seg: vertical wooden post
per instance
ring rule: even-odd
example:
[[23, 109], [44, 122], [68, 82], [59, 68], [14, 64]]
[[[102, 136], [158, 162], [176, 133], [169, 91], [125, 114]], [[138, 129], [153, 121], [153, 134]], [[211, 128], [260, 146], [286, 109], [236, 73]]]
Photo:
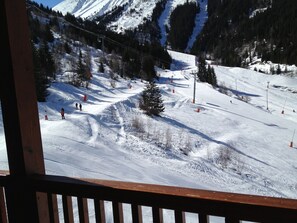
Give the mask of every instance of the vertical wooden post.
[[156, 223], [163, 223], [163, 210], [160, 208], [156, 207], [152, 207], [153, 222]]
[[[9, 189], [6, 191], [9, 222], [22, 222], [25, 220], [28, 222], [39, 222], [41, 218], [43, 222], [49, 222], [47, 202], [46, 196], [37, 196], [30, 188], [30, 183], [26, 182], [26, 176], [33, 174], [44, 174], [45, 172], [41, 139], [36, 95], [35, 90], [33, 70], [33, 64], [25, 0], [2, 0], [0, 4], [1, 16], [1, 32], [2, 36], [1, 47], [2, 52], [5, 57], [3, 64], [0, 67], [0, 84], [2, 111], [5, 133], [10, 174], [9, 181]], [[32, 201], [32, 204], [27, 203]]]
[[112, 202], [113, 212], [114, 222], [120, 223], [124, 223], [123, 212], [123, 207], [122, 203], [115, 201]]
[[105, 209], [104, 202], [103, 200], [95, 199], [94, 200], [95, 213], [96, 223], [104, 223], [106, 222], [105, 213]]
[[48, 193], [47, 196], [48, 200], [49, 212], [50, 222], [53, 223], [59, 223], [59, 213], [58, 206], [57, 195], [55, 194]]
[[132, 213], [132, 222], [135, 223], [140, 223], [144, 222], [142, 220], [142, 207], [139, 205], [133, 204], [131, 205]]
[[209, 223], [210, 221], [209, 220], [209, 216], [204, 213], [198, 213], [199, 223]]
[[64, 195], [62, 197], [63, 208], [64, 218], [64, 222], [67, 223], [73, 223], [74, 221], [73, 211], [72, 198], [68, 196]]
[[88, 205], [87, 200], [86, 198], [78, 197], [77, 200], [78, 206], [79, 218], [79, 222], [82, 223], [89, 223], [89, 222]]
[[185, 214], [186, 213], [181, 211], [175, 210], [174, 215], [175, 213], [175, 223], [185, 223], [186, 221]]

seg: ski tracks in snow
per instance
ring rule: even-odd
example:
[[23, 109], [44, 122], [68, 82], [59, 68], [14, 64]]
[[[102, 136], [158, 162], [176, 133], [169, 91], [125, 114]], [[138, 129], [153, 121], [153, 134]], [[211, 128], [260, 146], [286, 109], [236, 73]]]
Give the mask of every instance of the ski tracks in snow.
[[111, 107], [114, 109], [114, 114], [117, 119], [119, 123], [119, 127], [120, 127], [119, 131], [117, 135], [117, 139], [116, 141], [120, 144], [124, 143], [126, 139], [126, 133], [124, 129], [124, 120], [122, 116], [121, 116], [119, 111], [117, 107], [117, 104], [115, 104]]
[[97, 140], [99, 133], [100, 128], [99, 124], [97, 120], [91, 116], [88, 116], [87, 120], [89, 124], [91, 131], [90, 135], [89, 144], [94, 145]]
[[176, 108], [181, 108], [184, 104], [188, 103], [190, 99], [187, 97], [186, 98], [182, 98], [177, 101], [176, 102], [173, 107]]

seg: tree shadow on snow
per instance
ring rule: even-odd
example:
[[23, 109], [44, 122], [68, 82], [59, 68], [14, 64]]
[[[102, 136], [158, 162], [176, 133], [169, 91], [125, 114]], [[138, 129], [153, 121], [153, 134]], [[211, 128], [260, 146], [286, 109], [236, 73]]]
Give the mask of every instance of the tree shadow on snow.
[[263, 161], [249, 155], [237, 149], [231, 145], [225, 142], [217, 140], [203, 133], [196, 129], [190, 127], [182, 123], [172, 119], [168, 117], [162, 117], [164, 116], [160, 117], [159, 121], [163, 121], [169, 124], [170, 125], [176, 126], [183, 129], [187, 129], [190, 133], [198, 135], [203, 138], [211, 142], [221, 145], [225, 146], [237, 152], [242, 155], [254, 160], [270, 167], [274, 167], [269, 164]]

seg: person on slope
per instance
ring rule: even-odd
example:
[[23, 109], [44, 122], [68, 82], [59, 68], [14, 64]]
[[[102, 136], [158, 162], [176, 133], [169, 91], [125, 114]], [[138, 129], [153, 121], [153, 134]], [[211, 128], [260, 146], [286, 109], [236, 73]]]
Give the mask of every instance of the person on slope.
[[62, 119], [65, 119], [65, 115], [64, 108], [61, 108], [61, 111], [60, 111]]

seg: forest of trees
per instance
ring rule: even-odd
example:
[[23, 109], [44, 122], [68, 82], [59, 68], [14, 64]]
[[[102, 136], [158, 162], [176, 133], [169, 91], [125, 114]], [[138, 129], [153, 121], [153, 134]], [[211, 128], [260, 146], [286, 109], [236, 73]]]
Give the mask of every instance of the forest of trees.
[[[110, 67], [113, 73], [131, 78], [136, 77], [151, 80], [156, 77], [156, 73], [154, 69], [156, 65], [168, 69], [171, 63], [171, 58], [166, 50], [158, 42], [152, 43], [145, 43], [137, 41], [129, 32], [126, 34], [118, 34], [107, 30], [93, 21], [77, 18], [68, 13], [64, 16], [60, 13], [32, 2], [30, 3], [39, 9], [33, 12], [46, 18], [48, 22], [40, 22], [37, 17], [33, 17], [30, 10], [35, 9], [32, 6], [28, 12], [31, 31], [32, 42], [35, 53], [34, 63], [38, 64], [35, 72], [37, 87], [38, 100], [42, 101], [46, 100], [46, 90], [50, 85], [51, 81], [55, 79], [55, 74], [61, 70], [59, 58], [65, 53], [70, 55], [74, 59], [70, 60], [72, 68], [70, 69], [73, 74], [73, 79], [71, 83], [76, 86], [83, 86], [87, 88], [90, 75], [89, 55], [81, 53], [81, 48], [88, 45], [100, 49], [104, 50], [106, 57], [100, 61], [100, 65], [99, 70], [104, 71], [104, 63]], [[54, 39], [53, 32], [60, 33], [61, 37], [58, 41]], [[58, 22], [62, 19], [68, 22], [62, 24]], [[81, 45], [79, 47], [75, 41], [79, 41]]]
[[[245, 59], [255, 56], [259, 56], [265, 61], [269, 60], [275, 63], [297, 64], [297, 54], [296, 50], [297, 42], [297, 19], [296, 15], [297, 7], [297, 1], [285, 0], [247, 0], [243, 1], [233, 0], [208, 0], [208, 8], [209, 18], [201, 34], [194, 45], [192, 53], [197, 54], [203, 52], [225, 65], [232, 66], [245, 66]], [[253, 18], [251, 14], [254, 10], [260, 8], [264, 9], [261, 13], [257, 13]]]
[[206, 82], [215, 87], [217, 86], [217, 78], [215, 73], [214, 68], [209, 65], [206, 65], [206, 62], [204, 57], [202, 56], [200, 56], [198, 60], [198, 77], [201, 82]]

